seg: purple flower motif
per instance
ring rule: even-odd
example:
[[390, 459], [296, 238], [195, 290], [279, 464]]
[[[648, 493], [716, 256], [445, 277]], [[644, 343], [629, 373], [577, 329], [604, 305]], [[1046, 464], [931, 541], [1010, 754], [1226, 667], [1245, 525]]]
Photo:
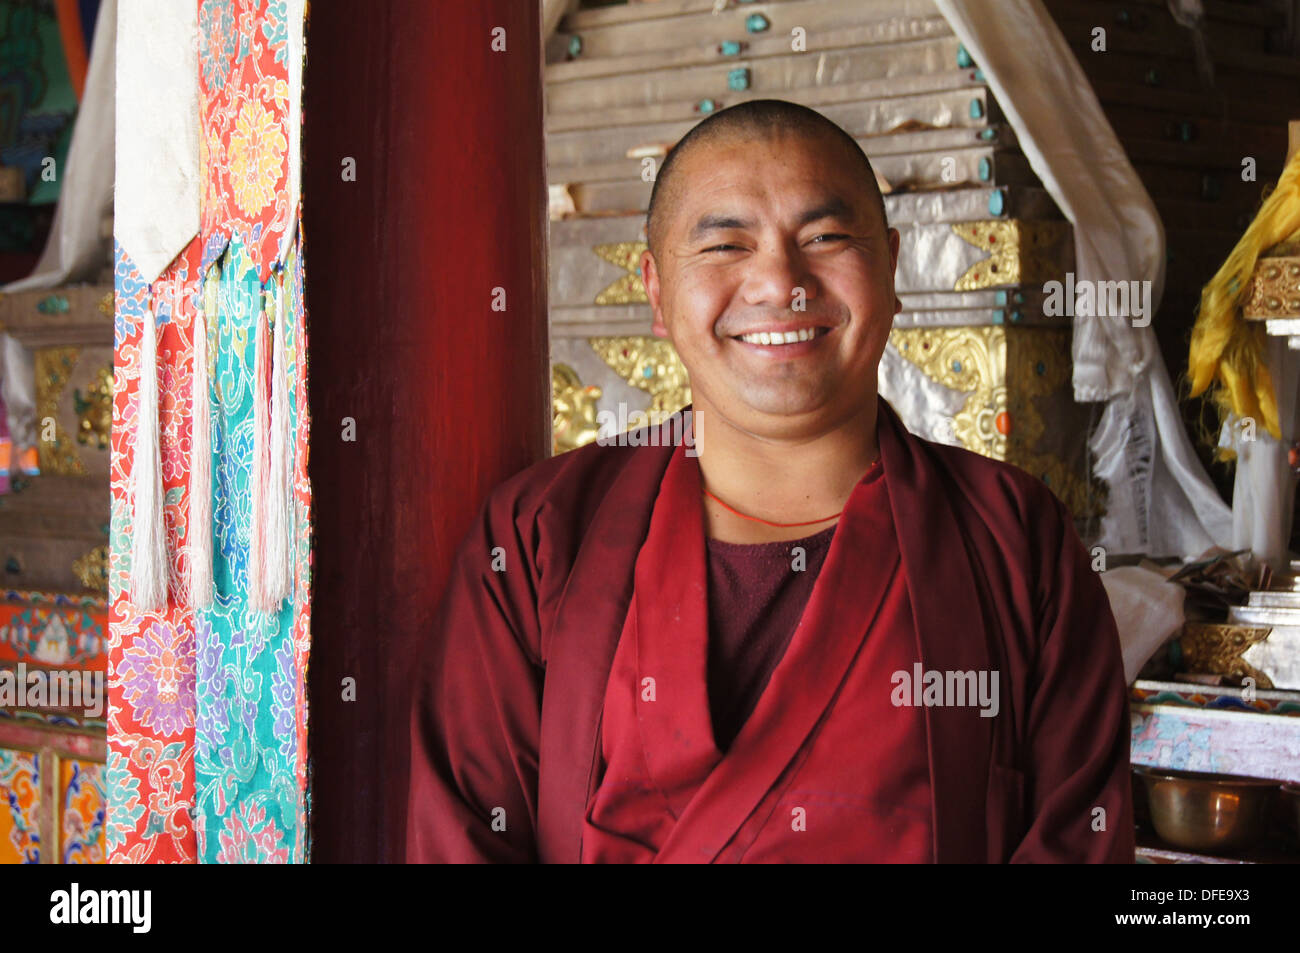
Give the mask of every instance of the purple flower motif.
[[117, 667], [117, 675], [122, 687], [123, 699], [131, 708], [140, 725], [165, 737], [177, 735], [194, 724], [195, 692], [195, 667], [193, 631], [187, 626], [152, 622], [146, 627], [140, 628], [129, 644], [124, 645]]

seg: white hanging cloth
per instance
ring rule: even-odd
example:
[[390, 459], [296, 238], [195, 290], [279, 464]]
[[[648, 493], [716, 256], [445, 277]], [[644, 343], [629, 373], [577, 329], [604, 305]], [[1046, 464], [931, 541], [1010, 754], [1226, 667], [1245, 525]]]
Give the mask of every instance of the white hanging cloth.
[[[1074, 227], [1077, 281], [1150, 281], [1150, 319], [1160, 300], [1164, 282], [1165, 238], [1159, 215], [1109, 124], [1076, 57], [1040, 0], [936, 0], [937, 6], [986, 77], [1033, 170]], [[1197, 555], [1212, 545], [1229, 545], [1233, 516], [1205, 475], [1184, 428], [1170, 380], [1149, 325], [1137, 327], [1131, 315], [1074, 317], [1073, 382], [1076, 401], [1106, 401], [1100, 422], [1089, 443], [1096, 459], [1096, 474], [1108, 484], [1109, 501], [1100, 544], [1112, 552], [1185, 557]]]
[[116, 169], [114, 235], [148, 284], [154, 281], [199, 232], [200, 198], [197, 4], [162, 0], [131, 0], [119, 9], [116, 80]]

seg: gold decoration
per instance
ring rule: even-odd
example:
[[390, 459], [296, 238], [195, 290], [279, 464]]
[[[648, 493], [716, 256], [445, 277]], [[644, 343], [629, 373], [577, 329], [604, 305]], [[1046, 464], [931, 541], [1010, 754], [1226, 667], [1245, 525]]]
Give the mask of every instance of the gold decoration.
[[610, 284], [597, 295], [594, 302], [597, 305], [618, 305], [649, 302], [639, 270], [639, 258], [647, 247], [647, 243], [642, 241], [632, 241], [598, 245], [593, 247], [593, 251], [602, 259], [629, 272]]
[[55, 428], [53, 440], [37, 439], [38, 465], [41, 473], [68, 476], [85, 476], [87, 470], [73, 443], [57, 420], [58, 402], [79, 359], [79, 348], [64, 347], [40, 349], [34, 353], [38, 434], [44, 436], [46, 418], [53, 420]]
[[78, 416], [77, 442], [83, 445], [89, 445], [101, 450], [109, 449], [111, 437], [113, 393], [113, 369], [111, 364], [101, 367], [92, 380], [83, 399], [80, 390], [73, 390], [74, 410]]
[[114, 316], [115, 312], [114, 291], [109, 291], [102, 296], [98, 304], [98, 310], [103, 314], [110, 316]]
[[108, 546], [98, 546], [73, 562], [72, 571], [85, 589], [103, 593], [108, 593], [109, 551]]
[[892, 330], [889, 338], [899, 353], [924, 372], [926, 376], [947, 388], [972, 394], [952, 421], [953, 436], [965, 447], [995, 459], [1005, 460], [1007, 456], [1007, 435], [998, 429], [999, 416], [1005, 422], [1007, 409], [1006, 368], [1006, 339], [1004, 330], [997, 327], [931, 327]]
[[949, 389], [969, 394], [961, 410], [952, 418], [951, 436], [965, 448], [991, 458], [1011, 462], [1043, 480], [1076, 516], [1095, 516], [1101, 494], [1097, 487], [1090, 492], [1085, 480], [1056, 455], [1032, 452], [1046, 430], [1035, 401], [1059, 390], [1070, 380], [1070, 332], [1066, 329], [1037, 329], [1010, 334], [1001, 326], [907, 328], [891, 330], [890, 341], [900, 354], [933, 380]]
[[1242, 657], [1251, 646], [1266, 639], [1272, 630], [1268, 627], [1209, 623], [1186, 623], [1179, 639], [1188, 671], [1197, 674], [1221, 675], [1236, 678], [1253, 677], [1258, 688], [1268, 690], [1275, 687], [1268, 676], [1245, 661]]
[[1260, 257], [1252, 274], [1249, 294], [1242, 310], [1243, 317], [1249, 320], [1260, 320], [1282, 318], [1300, 318], [1300, 256], [1282, 257]]
[[561, 363], [552, 366], [552, 416], [553, 454], [559, 454], [585, 445], [595, 440], [599, 432], [599, 425], [596, 419], [596, 402], [602, 395], [602, 389], [594, 385], [584, 386], [573, 368]]
[[954, 284], [954, 291], [968, 291], [1013, 284], [1041, 284], [1061, 277], [1063, 272], [1061, 249], [1071, 229], [1068, 222], [1047, 220], [989, 220], [952, 224], [953, 232], [968, 243], [989, 253], [988, 257], [972, 265]]
[[651, 395], [651, 404], [648, 412], [651, 424], [657, 424], [689, 404], [691, 400], [689, 378], [686, 370], [669, 341], [651, 336], [593, 337], [588, 341], [599, 357], [625, 381]]

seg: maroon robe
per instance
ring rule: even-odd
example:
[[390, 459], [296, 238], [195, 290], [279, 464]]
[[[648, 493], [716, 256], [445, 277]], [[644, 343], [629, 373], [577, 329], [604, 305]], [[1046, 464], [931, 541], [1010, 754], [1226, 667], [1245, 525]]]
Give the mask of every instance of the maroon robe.
[[[884, 400], [879, 402], [878, 440], [920, 664], [926, 671], [998, 671], [999, 714], [985, 719], [970, 707], [922, 707], [933, 860], [940, 862], [1133, 862], [1134, 836], [1130, 798], [1127, 695], [1114, 619], [1067, 510], [1040, 481], [1011, 465], [913, 437]], [[635, 569], [674, 447], [588, 447], [542, 462], [506, 482], [493, 493], [462, 547], [421, 666], [413, 711], [408, 860], [463, 862], [576, 862], [583, 858], [587, 812], [598, 789], [602, 716], [614, 661], [633, 596]], [[763, 766], [718, 780], [705, 808], [739, 827], [775, 791], [770, 762], [786, 756], [792, 724], [756, 721], [774, 729], [769, 754], [748, 725], [748, 755]], [[821, 602], [847, 606], [822, 621], [830, 645], [865, 634], [871, 595], [848, 575], [823, 588]], [[844, 572], [863, 541], [851, 518], [835, 532]], [[729, 859], [725, 844], [707, 844], [716, 859]]]
[[704, 578], [704, 521], [698, 463], [679, 450], [670, 461], [636, 567], [635, 589], [607, 688], [602, 729], [604, 771], [588, 812], [583, 842], [583, 862], [727, 862], [838, 861], [918, 862], [932, 859], [929, 786], [924, 717], [918, 707], [892, 705], [891, 673], [910, 670], [918, 655], [885, 480], [877, 467], [857, 485], [841, 516], [831, 548], [793, 638], [751, 714], [725, 755], [716, 745], [707, 697], [709, 628]]

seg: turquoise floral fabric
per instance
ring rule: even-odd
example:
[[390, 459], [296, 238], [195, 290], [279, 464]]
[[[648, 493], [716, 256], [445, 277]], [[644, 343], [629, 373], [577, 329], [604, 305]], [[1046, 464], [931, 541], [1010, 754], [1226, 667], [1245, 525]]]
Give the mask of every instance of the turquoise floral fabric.
[[[254, 438], [253, 382], [256, 324], [262, 305], [262, 290], [255, 265], [236, 236], [222, 255], [218, 320], [209, 322], [209, 353], [215, 356], [211, 381], [214, 581], [214, 606], [196, 613], [197, 701], [195, 728], [195, 810], [200, 862], [300, 862], [305, 856], [302, 792], [298, 782], [299, 742], [295, 712], [297, 683], [294, 642], [295, 609], [303, 594], [299, 585], [274, 617], [250, 610], [248, 603], [248, 558], [251, 524], [251, 478]], [[291, 382], [297, 379], [294, 333], [286, 333], [285, 365]], [[286, 330], [295, 327], [299, 295], [286, 295]], [[291, 434], [299, 433], [298, 394], [290, 391]], [[297, 278], [296, 255], [291, 253], [286, 271]], [[294, 535], [300, 551], [306, 536], [299, 525]]]

